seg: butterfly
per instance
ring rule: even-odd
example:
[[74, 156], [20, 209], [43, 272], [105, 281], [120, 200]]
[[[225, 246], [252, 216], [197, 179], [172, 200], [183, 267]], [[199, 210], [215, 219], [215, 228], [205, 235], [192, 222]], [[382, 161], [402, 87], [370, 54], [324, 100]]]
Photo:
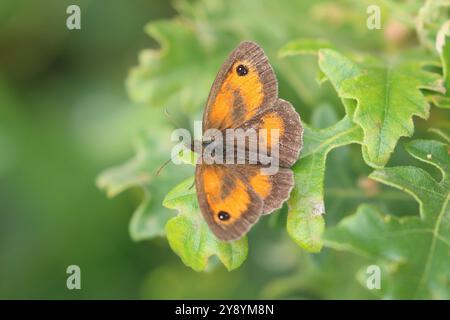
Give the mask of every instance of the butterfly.
[[[263, 163], [247, 164], [216, 164], [196, 163], [195, 184], [199, 206], [203, 216], [210, 229], [219, 240], [228, 241], [239, 239], [255, 224], [262, 215], [266, 215], [281, 207], [288, 198], [294, 184], [293, 172], [290, 168], [297, 161], [302, 144], [303, 129], [300, 117], [289, 102], [278, 98], [278, 82], [266, 55], [259, 45], [250, 41], [244, 41], [233, 50], [222, 66], [212, 86], [203, 115], [202, 128], [204, 133], [209, 129], [216, 129], [223, 133], [228, 129], [253, 129], [259, 132], [267, 132], [266, 141], [270, 140], [270, 129], [278, 129], [278, 156], [279, 168], [275, 174], [269, 175], [262, 173]], [[202, 140], [203, 147], [209, 143], [204, 134]]]

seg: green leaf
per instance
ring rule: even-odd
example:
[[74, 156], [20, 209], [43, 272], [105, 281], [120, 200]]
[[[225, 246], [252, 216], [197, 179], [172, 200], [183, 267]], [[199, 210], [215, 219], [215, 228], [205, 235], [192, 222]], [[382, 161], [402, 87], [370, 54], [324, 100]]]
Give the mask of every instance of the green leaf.
[[177, 166], [177, 175], [171, 175], [166, 167], [157, 177], [156, 173], [158, 168], [170, 157], [172, 144], [166, 142], [170, 140], [172, 128], [162, 120], [163, 113], [156, 109], [150, 109], [149, 129], [138, 137], [135, 144], [135, 155], [125, 163], [106, 169], [98, 175], [96, 183], [99, 188], [104, 190], [109, 197], [114, 197], [130, 189], [140, 189], [139, 204], [134, 212], [130, 222], [129, 228], [131, 239], [137, 241], [165, 235], [165, 225], [169, 218], [173, 216], [170, 211], [164, 208], [161, 204], [165, 194], [174, 183], [187, 175], [187, 166]]
[[416, 30], [420, 43], [425, 47], [430, 50], [434, 49], [434, 45], [437, 33], [438, 33], [439, 29], [449, 18], [450, 0], [427, 0], [423, 2], [423, 5], [418, 12], [416, 19]]
[[207, 269], [210, 258], [215, 255], [225, 266], [230, 271], [237, 268], [243, 263], [247, 256], [248, 251], [247, 238], [245, 237], [235, 241], [229, 242], [223, 242], [218, 240], [210, 230], [203, 218], [198, 205], [194, 184], [194, 178], [191, 177], [181, 183], [169, 192], [166, 196], [163, 202], [164, 206], [170, 209], [175, 209], [179, 211], [178, 215], [168, 221], [166, 228], [167, 238], [172, 249], [182, 260], [185, 265], [197, 271], [203, 271]]
[[[281, 46], [292, 40], [308, 34], [313, 38], [319, 33], [328, 34], [333, 24], [325, 17], [320, 17], [329, 10], [320, 3], [304, 1], [288, 1], [280, 5], [270, 0], [250, 0], [243, 2], [239, 0], [222, 1], [218, 0], [191, 1], [179, 0], [174, 3], [178, 14], [174, 19], [151, 22], [146, 27], [146, 32], [161, 45], [161, 49], [142, 51], [139, 57], [139, 65], [132, 69], [127, 79], [127, 89], [133, 100], [146, 103], [154, 107], [165, 106], [172, 110], [181, 108], [186, 114], [201, 110], [206, 100], [211, 84], [221, 65], [231, 50], [240, 42], [246, 39], [256, 41], [263, 47], [276, 71], [280, 83], [284, 83], [283, 91], [313, 106], [318, 95], [318, 89], [307, 75], [315, 67], [307, 62], [293, 61], [293, 59], [276, 59], [276, 54]], [[345, 23], [347, 28], [337, 29], [333, 34], [333, 40], [345, 42], [353, 41], [349, 36], [356, 33], [360, 44], [377, 42], [380, 38], [368, 30], [370, 37], [362, 35], [357, 29], [366, 19], [350, 4], [334, 4], [332, 9], [339, 12], [341, 23]], [[293, 12], [313, 12], [318, 14], [304, 15], [301, 21]], [[191, 81], [194, 74], [196, 81]], [[245, 11], [245, 19], [241, 18]]]
[[[330, 49], [323, 49], [319, 51], [318, 61], [320, 69], [333, 86], [338, 94], [341, 95], [341, 88], [342, 84], [345, 80], [353, 78], [361, 74], [361, 70], [357, 64], [337, 51]], [[354, 100], [341, 97], [347, 113], [352, 120], [356, 104]]]
[[[318, 54], [318, 61], [320, 69], [326, 79], [328, 79], [342, 100], [347, 114], [356, 124], [360, 125], [364, 132], [363, 155], [366, 163], [373, 167], [383, 167], [387, 162], [400, 137], [412, 135], [414, 128], [412, 117], [416, 115], [423, 118], [427, 118], [429, 114], [429, 105], [426, 98], [420, 90], [425, 89], [435, 92], [443, 93], [442, 80], [438, 74], [424, 70], [425, 62], [406, 60], [385, 65], [381, 62], [371, 57], [364, 57], [360, 65], [335, 50], [334, 49], [319, 49]], [[301, 54], [301, 49], [296, 52]]]
[[329, 151], [337, 147], [353, 143], [361, 143], [362, 139], [362, 130], [346, 117], [333, 126], [320, 130], [314, 130], [305, 125], [304, 140], [304, 146], [301, 152], [300, 160], [294, 165], [293, 169], [295, 177], [295, 185], [288, 202], [289, 208], [287, 224], [288, 233], [299, 246], [311, 252], [319, 252], [323, 244], [321, 238], [324, 228], [324, 222], [323, 215], [325, 212], [323, 188], [325, 170], [326, 158]]
[[279, 49], [278, 54], [280, 58], [291, 56], [304, 54], [317, 55], [320, 49], [331, 48], [332, 44], [326, 40], [321, 39], [317, 39], [301, 38], [303, 39], [298, 39], [290, 42], [286, 44], [286, 45]]
[[450, 172], [450, 163], [449, 152], [450, 150], [448, 145], [437, 141], [427, 140], [414, 140], [406, 145], [406, 149], [412, 156], [422, 161], [434, 166], [440, 170], [442, 175], [442, 179], [440, 184], [445, 185], [450, 181], [448, 175]]
[[450, 36], [447, 36], [442, 51], [441, 58], [444, 74], [444, 78], [446, 89], [446, 98], [450, 100]]
[[146, 162], [149, 157], [148, 148], [145, 147], [145, 139], [140, 137], [135, 145], [136, 152], [135, 156], [124, 164], [105, 170], [101, 173], [97, 179], [97, 185], [100, 189], [104, 189], [108, 197], [112, 198], [131, 187], [139, 185], [146, 185], [152, 178], [150, 174], [146, 169]]
[[435, 96], [435, 104], [440, 107], [450, 109], [450, 20], [448, 20], [441, 28], [437, 35], [436, 42], [436, 49], [440, 56], [443, 72], [443, 77], [445, 85], [446, 91], [445, 95]]
[[427, 130], [435, 134], [444, 140], [445, 142], [450, 143], [450, 128], [442, 128], [444, 129], [436, 128], [431, 128]]
[[366, 162], [373, 167], [383, 167], [387, 162], [396, 145], [399, 138], [403, 136], [411, 136], [414, 131], [413, 116], [418, 116], [425, 119], [429, 117], [429, 104], [420, 89], [427, 89], [432, 91], [443, 92], [440, 75], [424, 70], [421, 62], [402, 61], [397, 63], [390, 63], [385, 66], [372, 66], [366, 69], [362, 75], [346, 80], [342, 83], [340, 94], [343, 98], [356, 100], [357, 104], [353, 117], [353, 121], [360, 125], [364, 132], [363, 156]]
[[[309, 54], [318, 55], [319, 73], [315, 76], [319, 84], [323, 83], [324, 81], [329, 80], [339, 95], [340, 92], [341, 85], [344, 80], [360, 75], [361, 71], [357, 64], [337, 51], [332, 49], [332, 45], [326, 41], [322, 40], [299, 39], [289, 43], [279, 50], [279, 55], [280, 57]], [[346, 109], [347, 114], [351, 116], [356, 105], [355, 101], [350, 99], [342, 99], [344, 105]]]
[[341, 91], [341, 86], [344, 80], [352, 78], [357, 76], [361, 74], [360, 67], [354, 62], [350, 59], [338, 52], [334, 50], [330, 49], [320, 49], [318, 55], [319, 53], [319, 58], [318, 62], [321, 69], [330, 81], [333, 86], [338, 93], [342, 92]]
[[[177, 20], [166, 20], [149, 23], [146, 27], [146, 32], [161, 44], [161, 50], [145, 50], [140, 53], [139, 60], [139, 66], [132, 68], [126, 82], [127, 89], [132, 99], [138, 102], [142, 102], [154, 107], [160, 107], [165, 106], [171, 110], [182, 107], [187, 111], [197, 110], [207, 99], [198, 92], [207, 92], [212, 80], [212, 71], [220, 62], [218, 57], [213, 58], [207, 53], [201, 40], [197, 38], [195, 32], [185, 21]], [[192, 74], [196, 74], [196, 81], [186, 81]]]
[[448, 205], [450, 186], [450, 160], [448, 156], [449, 145], [430, 140], [415, 140], [407, 145], [407, 151], [416, 158], [439, 168], [442, 174], [442, 178], [439, 182], [435, 180], [425, 171], [416, 167], [393, 167], [374, 171], [370, 177], [375, 180], [405, 191], [410, 194], [419, 202], [420, 216], [408, 216], [400, 218], [379, 213], [375, 208], [365, 205], [361, 206], [355, 214], [342, 220], [338, 226], [327, 230], [324, 237], [326, 245], [336, 249], [349, 251], [367, 257], [383, 267], [386, 279], [382, 284], [381, 292], [384, 298], [400, 298], [404, 299], [419, 298], [449, 299], [450, 295], [450, 213]]

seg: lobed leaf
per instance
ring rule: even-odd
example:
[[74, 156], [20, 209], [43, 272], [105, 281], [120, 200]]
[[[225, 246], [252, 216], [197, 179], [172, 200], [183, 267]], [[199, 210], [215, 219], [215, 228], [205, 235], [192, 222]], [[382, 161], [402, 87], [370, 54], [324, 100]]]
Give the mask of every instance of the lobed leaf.
[[[382, 167], [386, 164], [397, 143], [398, 139], [403, 136], [411, 136], [414, 131], [412, 118], [415, 115], [425, 119], [429, 116], [429, 104], [421, 89], [439, 93], [445, 92], [441, 78], [438, 74], [424, 70], [425, 62], [418, 61], [403, 60], [399, 62], [393, 62], [386, 65], [384, 63], [370, 57], [365, 57], [360, 65], [333, 49], [318, 49], [318, 64], [323, 75], [332, 84], [342, 101], [348, 117], [363, 129], [364, 137], [362, 150], [366, 163], [375, 168]], [[303, 48], [294, 50], [286, 47], [290, 54], [302, 54]]]
[[317, 252], [321, 250], [323, 244], [321, 238], [324, 228], [324, 220], [322, 216], [325, 212], [323, 188], [326, 160], [327, 154], [333, 149], [340, 146], [352, 143], [361, 143], [362, 139], [362, 131], [346, 117], [334, 125], [326, 129], [318, 130], [313, 130], [305, 125], [304, 140], [304, 146], [301, 153], [300, 159], [293, 167], [295, 183], [294, 188], [288, 201], [289, 208], [287, 224], [288, 233], [299, 246], [311, 252]]
[[436, 40], [436, 49], [440, 56], [442, 66], [444, 83], [445, 85], [446, 91], [445, 95], [440, 95], [435, 97], [436, 101], [435, 102], [436, 106], [448, 109], [450, 108], [450, 19], [441, 27]]
[[[163, 20], [148, 24], [145, 29], [147, 33], [161, 44], [161, 49], [156, 50], [150, 49], [141, 52], [139, 58], [139, 66], [132, 68], [127, 79], [126, 84], [130, 97], [135, 101], [145, 103], [153, 107], [160, 107], [164, 106], [170, 109], [183, 107], [188, 113], [196, 110], [207, 100], [198, 92], [207, 92], [212, 80], [214, 66], [221, 64], [218, 57], [212, 59], [207, 53], [203, 43], [197, 37], [194, 30], [185, 22], [178, 20]], [[187, 81], [194, 73], [197, 81]]]
[[[361, 74], [361, 69], [355, 62], [338, 52], [331, 49], [320, 49], [318, 57], [319, 57], [318, 61], [320, 69], [335, 89], [338, 94], [341, 95], [341, 87], [344, 81], [355, 77]], [[347, 99], [342, 97], [342, 101], [348, 115], [352, 120], [356, 105], [355, 101], [351, 99]]]
[[223, 242], [218, 240], [210, 230], [207, 224], [202, 217], [198, 204], [194, 185], [194, 178], [191, 177], [181, 183], [169, 192], [166, 196], [163, 202], [164, 206], [170, 209], [176, 209], [180, 213], [175, 217], [170, 219], [166, 226], [166, 230], [167, 238], [172, 249], [181, 259], [183, 263], [196, 271], [203, 271], [208, 268], [210, 257], [217, 256], [227, 269], [230, 271], [239, 267], [247, 257], [248, 250], [247, 239], [246, 237], [230, 242]]
[[448, 205], [450, 186], [448, 177], [450, 165], [450, 160], [448, 156], [448, 145], [436, 141], [416, 140], [407, 145], [407, 149], [410, 154], [420, 160], [431, 164], [439, 168], [443, 174], [442, 180], [438, 182], [422, 169], [414, 167], [395, 167], [382, 169], [374, 171], [370, 177], [375, 180], [405, 191], [412, 195], [420, 204], [420, 217], [410, 216], [399, 218], [377, 212], [375, 208], [365, 205], [361, 206], [355, 214], [342, 220], [338, 226], [327, 230], [324, 237], [326, 245], [335, 249], [349, 251], [372, 259], [386, 270], [385, 279], [381, 289], [384, 298], [393, 298], [408, 299], [412, 298], [421, 299], [425, 298], [448, 299], [450, 295], [450, 211]]
[[281, 58], [289, 56], [299, 55], [304, 54], [317, 55], [320, 49], [328, 48], [332, 48], [332, 44], [326, 40], [320, 39], [301, 38], [290, 42], [285, 45], [281, 48], [280, 48], [277, 55]]
[[131, 218], [129, 228], [131, 238], [136, 241], [152, 238], [165, 235], [165, 224], [172, 216], [170, 210], [165, 209], [161, 204], [166, 192], [169, 190], [169, 186], [174, 184], [178, 180], [185, 177], [187, 173], [186, 166], [177, 166], [177, 175], [171, 175], [167, 168], [158, 175], [156, 175], [158, 169], [167, 159], [170, 155], [172, 144], [169, 143], [172, 129], [162, 118], [163, 114], [160, 110], [150, 109], [149, 129], [138, 137], [135, 144], [135, 155], [124, 163], [107, 169], [99, 174], [96, 181], [98, 187], [106, 192], [109, 197], [114, 197], [129, 189], [137, 189], [141, 191], [139, 203]]
[[403, 136], [411, 136], [414, 131], [414, 125], [412, 119], [415, 115], [425, 119], [429, 116], [429, 104], [420, 89], [425, 89], [442, 92], [439, 75], [424, 70], [419, 62], [402, 62], [379, 67], [375, 66], [367, 69], [364, 74], [345, 81], [341, 88], [341, 95], [345, 98], [356, 99], [357, 105], [353, 117], [354, 121], [362, 127], [364, 134], [363, 155], [367, 163], [374, 167], [383, 167], [387, 162], [396, 145], [399, 138]]
[[415, 20], [416, 24], [416, 31], [421, 45], [428, 49], [432, 50], [435, 42], [436, 36], [439, 31], [440, 26], [448, 20], [449, 16], [448, 11], [450, 8], [450, 1], [446, 0], [429, 0], [423, 1], [423, 5], [419, 10], [417, 16]]

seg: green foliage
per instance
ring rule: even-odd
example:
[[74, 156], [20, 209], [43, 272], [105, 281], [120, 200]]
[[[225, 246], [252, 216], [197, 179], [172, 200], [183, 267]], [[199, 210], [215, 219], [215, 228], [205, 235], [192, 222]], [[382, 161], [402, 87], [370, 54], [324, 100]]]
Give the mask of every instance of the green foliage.
[[178, 254], [186, 265], [197, 271], [203, 271], [207, 269], [209, 258], [215, 254], [228, 270], [232, 270], [240, 266], [246, 258], [248, 250], [247, 241], [246, 237], [228, 243], [219, 241], [209, 229], [200, 212], [195, 191], [193, 178], [189, 178], [181, 183], [168, 193], [164, 200], [163, 205], [170, 209], [178, 209], [179, 215], [169, 220], [166, 226], [167, 237], [172, 250]]
[[[132, 69], [127, 79], [126, 85], [131, 98], [138, 102], [143, 102], [151, 106], [167, 106], [170, 110], [181, 107], [189, 111], [195, 110], [203, 103], [204, 99], [198, 92], [206, 92], [210, 85], [211, 71], [220, 62], [218, 57], [211, 60], [207, 50], [196, 36], [195, 32], [188, 24], [178, 20], [172, 21], [155, 21], [145, 27], [146, 32], [160, 43], [163, 48], [156, 50], [146, 50], [141, 52], [139, 58], [139, 66]], [[196, 81], [185, 82], [192, 74], [196, 75]], [[173, 66], [177, 66], [175, 71]]]
[[436, 105], [445, 108], [450, 108], [450, 20], [443, 25], [438, 33], [436, 40], [436, 49], [439, 53], [443, 70], [443, 77], [446, 90], [445, 96], [438, 96], [437, 98]]
[[[411, 136], [414, 130], [412, 119], [413, 114], [423, 118], [427, 118], [429, 114], [429, 104], [419, 89], [424, 89], [444, 93], [441, 77], [437, 74], [423, 70], [423, 62], [417, 61], [406, 61], [384, 64], [372, 58], [368, 59], [362, 66], [357, 65], [348, 58], [331, 49], [319, 49], [319, 65], [323, 73], [331, 82], [342, 100], [348, 114], [354, 122], [360, 126], [364, 132], [363, 147], [363, 154], [367, 164], [373, 167], [383, 167], [387, 162], [400, 136]], [[299, 49], [298, 54], [303, 54], [305, 50]]]
[[416, 19], [416, 27], [418, 38], [422, 45], [426, 47], [431, 50], [434, 49], [435, 45], [436, 36], [440, 29], [442, 25], [448, 21], [448, 16], [450, 8], [450, 0], [426, 0], [423, 4], [418, 11]]
[[[240, 266], [247, 257], [248, 250], [247, 237], [231, 242], [223, 242], [218, 240], [210, 230], [203, 218], [200, 211], [194, 185], [194, 177], [190, 177], [168, 192], [163, 201], [163, 206], [169, 209], [173, 209], [178, 211], [178, 215], [170, 219], [165, 226], [166, 233], [168, 241], [172, 249], [182, 260], [184, 264], [197, 271], [204, 271], [210, 269], [215, 265], [214, 260], [210, 259], [212, 256], [216, 256], [224, 265], [226, 269], [230, 271]], [[187, 164], [195, 165], [197, 159], [196, 154], [184, 149], [178, 154], [178, 158], [183, 162]]]
[[[281, 7], [269, 1], [260, 2], [250, 1], [243, 3], [239, 1], [221, 2], [210, 0], [203, 2], [178, 1], [176, 5], [182, 19], [163, 20], [150, 23], [144, 28], [148, 34], [160, 43], [161, 49], [143, 50], [139, 56], [139, 65], [131, 70], [126, 82], [127, 88], [131, 98], [135, 101], [145, 103], [153, 107], [165, 107], [171, 110], [179, 110], [183, 116], [191, 120], [200, 118], [203, 104], [215, 74], [232, 47], [244, 38], [251, 38], [259, 42], [270, 56], [276, 53], [281, 45], [293, 37], [305, 31], [304, 26], [297, 23], [297, 19], [283, 19], [283, 23], [277, 24], [275, 28], [264, 23], [264, 16], [269, 20], [273, 18], [273, 12], [277, 12], [279, 17], [286, 17], [291, 12], [297, 12], [308, 10], [310, 4], [299, 2], [290, 2]], [[134, 158], [124, 165], [107, 170], [98, 177], [98, 185], [113, 196], [129, 188], [137, 187], [143, 190], [144, 197], [134, 214], [130, 224], [130, 231], [133, 239], [138, 240], [147, 239], [166, 234], [163, 226], [171, 216], [158, 202], [162, 203], [162, 190], [157, 187], [162, 178], [155, 178], [153, 173], [164, 160], [153, 148], [157, 146], [163, 152], [168, 135], [159, 133], [161, 120], [152, 119], [156, 126], [149, 125], [150, 131], [146, 137], [146, 143], [142, 144]], [[297, 60], [277, 60], [272, 61], [282, 82], [285, 78], [286, 87], [291, 87], [293, 94], [305, 100], [312, 100], [318, 89], [309, 79], [292, 71], [298, 69], [311, 69], [310, 64]], [[230, 30], [225, 26], [239, 22], [240, 29]], [[247, 11], [245, 25], [239, 17], [243, 10]], [[319, 7], [317, 12], [326, 12], [327, 7]], [[173, 175], [166, 174], [165, 178], [174, 179]], [[191, 76], [195, 75], [196, 81], [191, 81]], [[256, 9], [261, 7], [265, 9], [260, 11]], [[323, 24], [322, 30], [328, 28]]]
[[[364, 283], [361, 265], [374, 261], [382, 266], [384, 276], [381, 297], [388, 298], [448, 297], [448, 241], [448, 215], [446, 210], [450, 186], [445, 177], [448, 171], [448, 146], [436, 141], [416, 140], [405, 144], [408, 152], [421, 161], [433, 164], [442, 171], [444, 178], [438, 182], [402, 151], [401, 139], [428, 137], [427, 129], [445, 138], [448, 102], [450, 47], [447, 35], [445, 10], [434, 16], [430, 8], [446, 8], [445, 1], [414, 2], [407, 4], [381, 1], [390, 11], [386, 20], [405, 23], [396, 32], [405, 38], [393, 43], [387, 34], [392, 26], [384, 33], [365, 29], [365, 3], [356, 1], [334, 2], [287, 1], [282, 5], [269, 1], [176, 1], [178, 17], [154, 22], [146, 26], [146, 32], [160, 44], [162, 48], [141, 51], [139, 64], [131, 70], [126, 82], [128, 92], [134, 101], [147, 104], [156, 110], [165, 107], [187, 122], [200, 119], [209, 88], [221, 64], [231, 49], [244, 39], [258, 41], [267, 53], [279, 80], [281, 97], [291, 101], [305, 122], [304, 145], [298, 162], [294, 165], [295, 185], [288, 203], [286, 223], [287, 234], [305, 251], [298, 265], [310, 266], [308, 273], [317, 283], [339, 285], [330, 278], [350, 279], [356, 276]], [[210, 270], [215, 265], [213, 255], [229, 270], [237, 269], [247, 257], [247, 238], [226, 244], [215, 239], [200, 215], [192, 177], [173, 187], [193, 170], [191, 166], [186, 172], [180, 165], [164, 175], [164, 187], [158, 188], [160, 181], [151, 174], [163, 162], [162, 155], [169, 155], [168, 135], [162, 135], [156, 122], [146, 136], [134, 159], [101, 175], [97, 183], [112, 196], [132, 187], [143, 188], [145, 197], [133, 217], [130, 229], [133, 239], [148, 239], [162, 235], [166, 236], [170, 246], [186, 265], [197, 271]], [[314, 287], [303, 276], [296, 274], [266, 286], [283, 292], [291, 290], [290, 282], [295, 279], [305, 287]], [[324, 244], [334, 249], [350, 251], [364, 257], [352, 259], [351, 265], [339, 260], [339, 253], [322, 250]], [[403, 191], [413, 195], [420, 203], [421, 218], [413, 216], [414, 203]], [[446, 117], [442, 126], [433, 119], [434, 109]], [[324, 297], [336, 297], [331, 291], [319, 290], [312, 293]], [[285, 210], [271, 216], [283, 222]], [[326, 262], [319, 263], [306, 252], [315, 254]], [[337, 221], [356, 210], [356, 214]], [[333, 273], [325, 279], [323, 272]], [[331, 108], [321, 108], [325, 104]]]
[[365, 68], [362, 75], [349, 79], [342, 84], [340, 95], [344, 98], [357, 99], [357, 105], [352, 118], [364, 131], [363, 155], [367, 163], [374, 167], [383, 167], [388, 161], [400, 136], [412, 136], [414, 129], [412, 116], [416, 115], [422, 118], [429, 118], [429, 105], [424, 96], [419, 89], [426, 89], [441, 92], [445, 92], [440, 84], [441, 78], [438, 74], [425, 71], [421, 62], [401, 61], [403, 62], [382, 64]]
[[441, 172], [443, 178], [439, 182], [433, 179], [431, 175], [422, 169], [410, 166], [384, 168], [374, 171], [371, 175], [372, 179], [405, 191], [412, 195], [420, 203], [420, 217], [412, 216], [399, 218], [379, 213], [375, 208], [368, 206], [361, 206], [355, 214], [344, 219], [337, 226], [326, 231], [325, 236], [325, 241], [328, 246], [341, 250], [347, 250], [369, 258], [378, 264], [383, 265], [387, 273], [382, 285], [382, 294], [384, 298], [423, 298], [448, 299], [450, 282], [450, 211], [448, 206], [450, 185], [450, 159], [448, 153], [449, 145], [435, 141], [427, 140], [414, 140], [407, 145], [408, 152], [417, 159], [437, 167]]
[[[136, 241], [165, 235], [165, 226], [167, 222], [173, 215], [171, 211], [163, 208], [161, 204], [167, 191], [159, 187], [161, 185], [172, 184], [177, 181], [177, 176], [169, 175], [163, 171], [158, 177], [156, 174], [157, 170], [170, 155], [171, 148], [170, 139], [172, 128], [160, 119], [164, 116], [159, 110], [151, 110], [149, 119], [152, 123], [149, 124], [149, 131], [141, 133], [135, 144], [136, 154], [135, 156], [123, 164], [105, 170], [97, 177], [97, 186], [106, 191], [108, 197], [114, 197], [128, 189], [138, 188], [141, 192], [141, 199], [139, 204], [134, 212], [130, 222], [129, 228], [132, 239]], [[186, 168], [180, 168], [179, 175], [182, 177], [186, 175]]]
[[317, 252], [321, 250], [322, 246], [321, 236], [324, 229], [324, 220], [322, 215], [325, 213], [324, 196], [323, 189], [326, 159], [328, 152], [337, 147], [352, 143], [361, 143], [362, 135], [360, 128], [354, 124], [346, 117], [333, 126], [322, 130], [313, 130], [308, 127], [305, 128], [304, 139], [304, 145], [299, 162], [293, 167], [296, 184], [288, 201], [289, 209], [287, 224], [287, 230], [290, 235], [299, 246], [311, 252]]
[[[341, 98], [347, 114], [350, 119], [344, 118], [341, 122], [347, 124], [347, 129], [351, 130], [350, 141], [340, 143], [339, 138], [346, 139], [345, 134], [342, 138], [340, 132], [333, 132], [331, 128], [324, 130], [326, 135], [333, 138], [338, 142], [337, 146], [354, 142], [361, 143], [364, 158], [369, 166], [382, 167], [387, 163], [400, 135], [411, 135], [413, 131], [411, 116], [415, 114], [427, 117], [429, 105], [419, 88], [443, 92], [438, 74], [423, 70], [420, 62], [404, 62], [403, 65], [385, 68], [379, 67], [380, 63], [372, 58], [364, 57], [362, 66], [355, 63], [350, 59], [332, 49], [319, 49], [320, 43], [314, 43], [306, 48], [317, 51], [319, 59], [318, 63], [324, 79], [329, 80]], [[316, 175], [322, 176], [325, 169], [325, 160], [317, 152], [313, 152], [313, 158], [319, 165], [313, 166], [310, 159], [302, 159], [309, 154], [309, 147], [308, 130], [305, 130], [305, 147], [301, 154], [301, 159], [295, 167], [297, 185], [288, 203], [297, 203], [302, 207], [306, 206], [306, 213], [299, 214], [291, 204], [288, 219], [288, 232], [299, 245], [314, 252], [320, 250], [322, 244], [320, 236], [323, 230], [323, 220], [316, 212], [325, 213], [322, 188], [324, 182], [319, 179], [313, 179]], [[309, 53], [305, 48], [306, 41], [302, 40], [293, 42], [280, 49], [284, 56], [286, 51], [291, 55]], [[320, 192], [313, 192], [309, 186], [312, 186]], [[298, 195], [297, 190], [302, 190], [302, 194]]]
[[318, 51], [325, 48], [331, 48], [332, 44], [325, 40], [315, 39], [310, 39], [306, 38], [304, 39], [300, 39], [290, 42], [279, 50], [278, 56], [281, 58], [301, 54], [306, 54], [317, 55]]
[[[174, 2], [179, 16], [173, 19], [150, 22], [144, 30], [161, 45], [161, 49], [143, 50], [139, 56], [139, 65], [131, 69], [126, 82], [128, 91], [133, 100], [145, 103], [152, 107], [159, 107], [163, 105], [171, 110], [181, 108], [187, 113], [200, 113], [212, 82], [220, 66], [232, 48], [244, 39], [251, 39], [258, 42], [270, 57], [274, 57], [280, 47], [287, 42], [304, 34], [325, 34], [334, 23], [325, 17], [330, 9], [343, 18], [359, 18], [351, 23], [365, 24], [365, 17], [357, 14], [359, 9], [349, 4], [343, 4], [329, 8], [329, 4], [324, 0], [315, 5], [304, 1], [286, 1], [282, 6], [269, 0], [251, 0], [243, 2], [238, 0], [224, 1], [215, 0], [197, 1], [182, 1]], [[271, 59], [279, 78], [285, 78], [286, 84], [293, 94], [303, 100], [311, 102], [318, 94], [317, 86], [306, 76], [306, 72], [298, 72], [298, 70], [309, 71], [313, 69], [310, 64], [296, 60], [283, 60]], [[343, 42], [348, 41], [348, 29], [335, 35], [334, 39]], [[361, 44], [379, 41], [377, 35], [368, 39], [357, 33]], [[314, 14], [304, 16], [301, 24], [292, 12], [313, 12]], [[190, 81], [193, 75], [197, 81]], [[245, 20], [241, 17], [245, 12]]]

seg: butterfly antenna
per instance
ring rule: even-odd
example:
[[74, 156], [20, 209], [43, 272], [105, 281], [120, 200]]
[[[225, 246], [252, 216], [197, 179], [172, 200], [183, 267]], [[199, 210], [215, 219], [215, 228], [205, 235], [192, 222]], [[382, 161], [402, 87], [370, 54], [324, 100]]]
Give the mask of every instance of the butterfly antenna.
[[178, 122], [177, 122], [169, 111], [167, 107], [164, 108], [164, 113], [167, 118], [171, 123], [173, 125], [177, 128], [181, 128], [181, 127]]
[[155, 176], [158, 176], [162, 170], [172, 159], [173, 158], [170, 158], [162, 164], [158, 169], [155, 174]]

